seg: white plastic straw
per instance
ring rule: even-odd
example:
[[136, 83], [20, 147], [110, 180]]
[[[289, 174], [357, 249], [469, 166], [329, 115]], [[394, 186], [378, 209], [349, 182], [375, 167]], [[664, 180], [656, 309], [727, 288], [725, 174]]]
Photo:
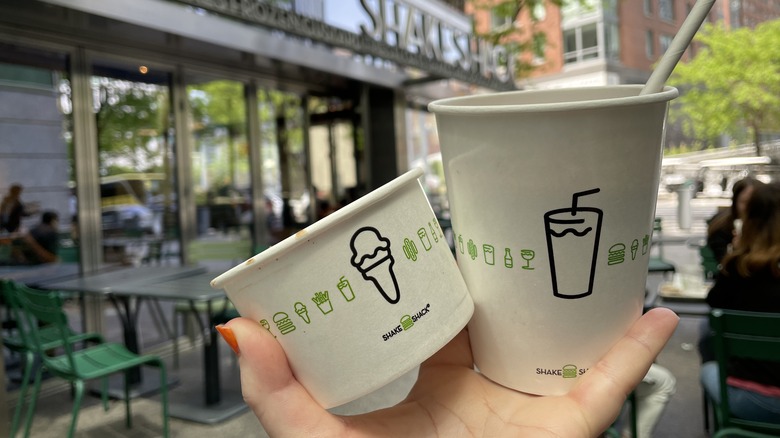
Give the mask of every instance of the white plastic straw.
[[697, 0], [691, 11], [684, 21], [674, 38], [660, 60], [656, 68], [651, 74], [647, 82], [641, 91], [639, 95], [661, 92], [666, 82], [696, 33], [706, 18], [713, 5], [716, 0]]

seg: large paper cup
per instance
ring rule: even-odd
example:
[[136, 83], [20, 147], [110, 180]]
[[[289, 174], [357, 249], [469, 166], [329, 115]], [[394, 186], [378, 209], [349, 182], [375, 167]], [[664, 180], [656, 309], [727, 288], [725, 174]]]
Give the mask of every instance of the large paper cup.
[[575, 89], [513, 92], [433, 101], [428, 108], [436, 115], [456, 241], [467, 243], [457, 250], [458, 263], [474, 300], [475, 312], [469, 330], [476, 365], [485, 376], [501, 384], [528, 393], [549, 395], [565, 393], [626, 331], [642, 310], [661, 159], [667, 102], [677, 96], [677, 90], [668, 86], [662, 93], [639, 96], [640, 86], [612, 86]]
[[257, 321], [271, 332], [281, 344], [296, 377], [322, 406], [329, 408], [344, 404], [383, 386], [417, 366], [452, 339], [467, 323], [473, 312], [473, 304], [454, 258], [419, 182], [422, 170], [411, 171], [212, 280], [212, 287], [224, 289], [241, 315]]

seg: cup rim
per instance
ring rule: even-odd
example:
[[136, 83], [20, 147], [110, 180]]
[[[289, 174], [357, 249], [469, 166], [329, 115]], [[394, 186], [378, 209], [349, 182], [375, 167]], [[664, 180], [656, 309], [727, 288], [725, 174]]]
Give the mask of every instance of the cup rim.
[[[526, 90], [455, 97], [440, 99], [429, 103], [428, 110], [435, 114], [475, 115], [490, 114], [529, 113], [592, 109], [639, 105], [670, 101], [679, 95], [678, 89], [666, 85], [661, 92], [638, 95], [643, 85], [615, 85], [613, 86], [597, 86], [536, 90]], [[593, 90], [595, 89], [636, 89], [637, 95], [611, 98], [589, 99], [570, 102], [533, 103], [525, 104], [521, 102], [515, 104], [480, 104], [479, 101], [488, 101], [496, 95], [509, 96], [525, 96], [537, 94], [553, 94], [574, 93]]]
[[221, 289], [235, 277], [239, 275], [245, 270], [266, 266], [270, 260], [277, 258], [283, 253], [289, 251], [324, 232], [333, 226], [355, 215], [376, 203], [388, 197], [404, 186], [416, 180], [424, 174], [423, 168], [415, 167], [333, 213], [319, 220], [261, 252], [214, 278], [210, 283], [212, 288]]

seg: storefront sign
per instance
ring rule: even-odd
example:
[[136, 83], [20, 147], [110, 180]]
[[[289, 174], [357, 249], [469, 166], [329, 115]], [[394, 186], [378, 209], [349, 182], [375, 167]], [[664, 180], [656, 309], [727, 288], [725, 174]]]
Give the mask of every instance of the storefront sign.
[[458, 79], [470, 83], [498, 90], [514, 89], [514, 61], [503, 46], [496, 46], [484, 41], [398, 0], [359, 0], [369, 22], [361, 25], [361, 34], [354, 33], [273, 5], [264, 0], [176, 0], [214, 13], [281, 30], [288, 33], [350, 50], [356, 53], [374, 56], [402, 65], [419, 69], [437, 77]]

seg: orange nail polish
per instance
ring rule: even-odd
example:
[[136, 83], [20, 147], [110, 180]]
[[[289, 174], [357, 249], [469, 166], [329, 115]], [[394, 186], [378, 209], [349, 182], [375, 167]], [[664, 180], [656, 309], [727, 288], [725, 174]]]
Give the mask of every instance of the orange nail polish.
[[228, 327], [222, 324], [220, 324], [215, 326], [216, 330], [218, 331], [229, 346], [230, 346], [236, 355], [241, 354], [234, 334], [232, 330]]

